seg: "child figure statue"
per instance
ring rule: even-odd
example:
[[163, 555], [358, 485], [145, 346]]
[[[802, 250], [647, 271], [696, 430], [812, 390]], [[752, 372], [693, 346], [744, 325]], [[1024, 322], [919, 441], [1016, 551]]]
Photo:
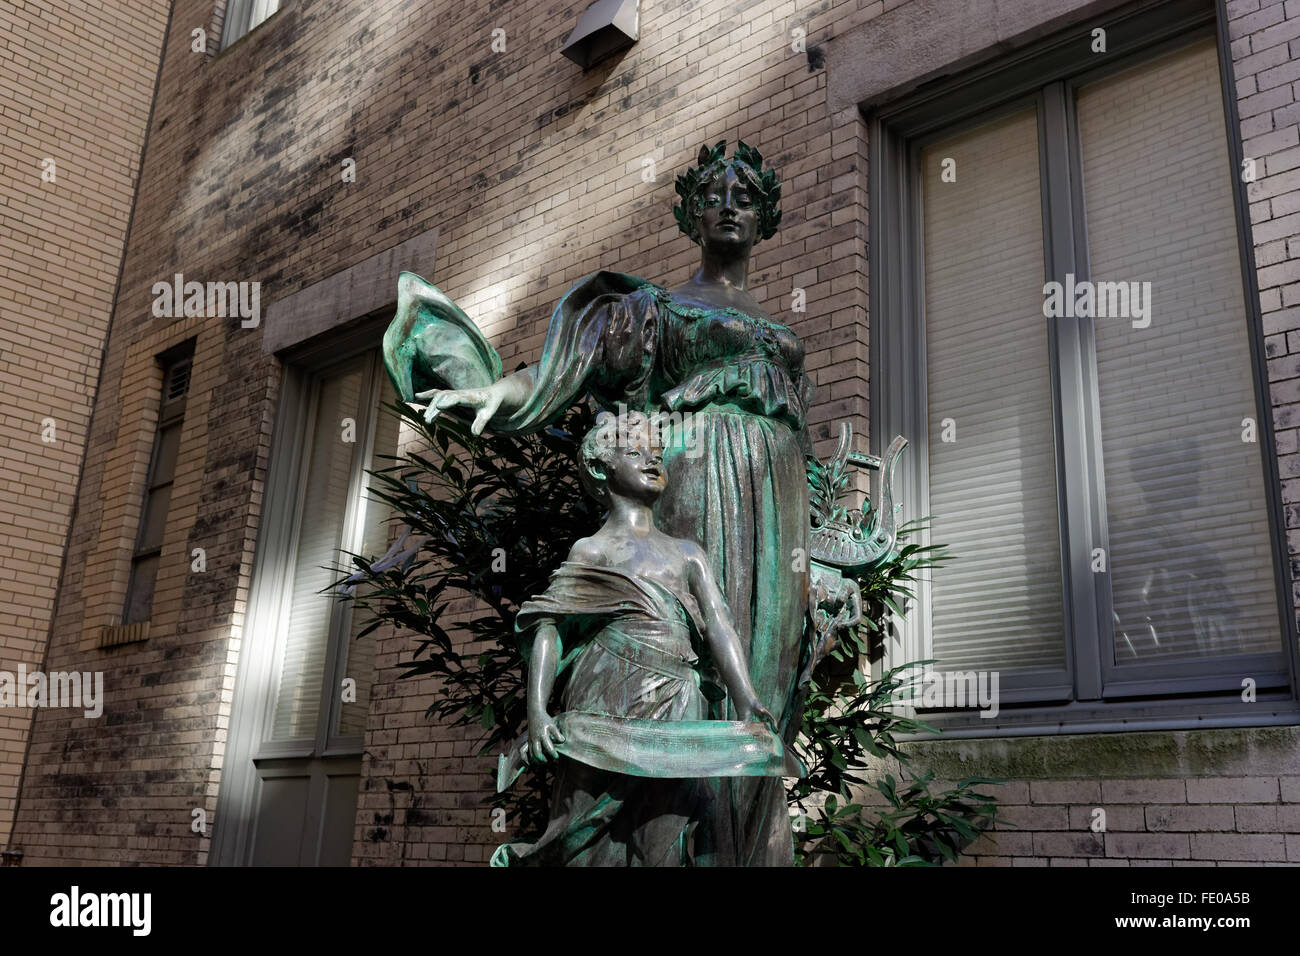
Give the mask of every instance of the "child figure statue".
[[[786, 756], [771, 717], [752, 686], [740, 640], [703, 549], [694, 542], [670, 537], [655, 527], [652, 508], [666, 486], [661, 449], [647, 416], [635, 412], [617, 416], [605, 413], [583, 441], [578, 465], [585, 488], [609, 507], [605, 523], [593, 536], [577, 541], [545, 592], [522, 605], [516, 623], [528, 663], [528, 739], [502, 758], [498, 786], [508, 786], [524, 763], [558, 762], [548, 827], [536, 844], [506, 844], [494, 854], [492, 865], [679, 866], [692, 862], [691, 834], [706, 809], [709, 791], [701, 777], [799, 775], [800, 767]], [[721, 689], [701, 679], [700, 650], [707, 653], [741, 721], [709, 720], [705, 686], [721, 698]], [[565, 673], [561, 713], [552, 718], [548, 708], [558, 677]]]

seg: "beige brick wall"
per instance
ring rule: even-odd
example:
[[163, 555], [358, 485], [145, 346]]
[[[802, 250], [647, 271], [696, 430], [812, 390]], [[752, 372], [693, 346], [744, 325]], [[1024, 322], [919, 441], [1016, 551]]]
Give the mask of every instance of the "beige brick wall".
[[[167, 17], [166, 4], [102, 4], [64, 0], [23, 2], [0, 5], [0, 205], [4, 210], [0, 238], [0, 671], [41, 668], [123, 249]], [[25, 707], [0, 710], [0, 846], [7, 845], [31, 714]], [[43, 420], [53, 419], [54, 441], [42, 440]], [[45, 159], [53, 159], [53, 182], [42, 179]]]
[[[1235, 0], [1226, 4], [1244, 157], [1254, 160], [1256, 180], [1248, 186], [1255, 253], [1281, 475], [1290, 550], [1293, 555], [1300, 550], [1300, 214], [1300, 3]], [[1293, 575], [1298, 566], [1293, 557]]]
[[[553, 300], [569, 281], [610, 265], [662, 281], [683, 277], [695, 254], [671, 223], [672, 179], [703, 141], [744, 136], [780, 167], [786, 186], [786, 222], [779, 239], [761, 246], [752, 275], [756, 293], [775, 314], [788, 315], [793, 286], [807, 289], [808, 313], [793, 317], [822, 390], [815, 424], [854, 416], [859, 433], [866, 432], [865, 168], [862, 124], [853, 109], [831, 118], [822, 107], [826, 74], [790, 48], [791, 27], [805, 28], [813, 48], [830, 26], [872, 17], [881, 5], [800, 11], [794, 1], [722, 8], [699, 2], [646, 6], [641, 44], [620, 62], [585, 75], [555, 53], [587, 3], [578, 0], [546, 9], [389, 0], [363, 6], [294, 2], [224, 55], [191, 54], [190, 31], [221, 20], [209, 1], [177, 1], [130, 242], [51, 656], [60, 667], [105, 670], [109, 710], [97, 727], [51, 711], [37, 715], [18, 834], [29, 863], [139, 859], [160, 863], [203, 862], [208, 841], [190, 833], [190, 808], [214, 805], [280, 371], [260, 350], [260, 335], [217, 320], [202, 323], [181, 457], [203, 480], [173, 502], [152, 636], [147, 643], [97, 652], [87, 639], [118, 602], [127, 568], [124, 546], [136, 513], [155, 383], [140, 359], [192, 332], [149, 315], [150, 286], [178, 271], [195, 280], [258, 280], [267, 303], [436, 225], [440, 231], [436, 280], [493, 334], [508, 365], [535, 356]], [[406, 641], [380, 642], [380, 682], [372, 715], [358, 855], [369, 860], [463, 858], [462, 828], [482, 823], [475, 813], [439, 814], [462, 804], [483, 779], [458, 734], [424, 725], [429, 686], [394, 679]], [[431, 810], [416, 829], [404, 806], [382, 840], [366, 825], [391, 807], [389, 780], [415, 785]], [[208, 548], [208, 574], [188, 574], [180, 562], [195, 545]], [[357, 160], [357, 182], [339, 181], [344, 157]], [[507, 53], [490, 51], [495, 27], [506, 29]], [[654, 183], [640, 179], [645, 156], [658, 161]]]
[[[194, 806], [214, 817], [280, 375], [256, 333], [231, 320], [167, 321], [149, 316], [150, 285], [177, 272], [202, 281], [260, 280], [268, 303], [434, 227], [440, 231], [435, 281], [486, 328], [508, 367], [536, 358], [553, 303], [570, 282], [597, 268], [615, 268], [666, 283], [685, 279], [697, 253], [671, 220], [672, 180], [704, 142], [741, 137], [760, 148], [782, 173], [785, 219], [777, 238], [758, 247], [751, 278], [756, 297], [802, 336], [819, 389], [811, 422], [824, 450], [832, 424], [848, 417], [865, 437], [868, 357], [866, 133], [857, 109], [830, 110], [821, 47], [900, 3], [676, 0], [642, 7], [642, 40], [624, 56], [585, 75], [556, 54], [587, 0], [501, 6], [434, 0], [382, 0], [362, 5], [296, 0], [225, 54], [191, 54], [190, 30], [220, 21], [210, 0], [177, 0], [89, 451], [50, 656], [61, 668], [104, 669], [109, 698], [105, 718], [93, 725], [50, 710], [37, 714], [16, 837], [31, 862], [204, 863], [209, 839], [189, 829]], [[1026, 824], [997, 847], [976, 847], [976, 861], [1036, 860], [1208, 859], [1276, 859], [1259, 834], [1286, 847], [1299, 771], [1278, 758], [1233, 772], [1272, 790], [1227, 802], [1208, 796], [1225, 771], [1171, 764], [1150, 773], [1120, 768], [1086, 782], [1057, 763], [1011, 762], [1003, 802]], [[409, 637], [377, 636], [378, 677], [369, 722], [353, 862], [367, 864], [482, 862], [497, 842], [481, 799], [491, 765], [461, 733], [428, 725], [423, 715], [433, 684], [395, 678], [411, 648]], [[122, 534], [139, 493], [140, 437], [149, 427], [148, 355], [195, 333], [199, 341], [153, 633], [148, 642], [104, 652], [86, 646], [85, 633], [114, 602], [122, 584]], [[1080, 815], [1094, 784], [1113, 813], [1103, 854], [1084, 849]], [[1286, 347], [1286, 283], [1284, 276], [1264, 294], [1271, 348]], [[1255, 240], [1286, 252], [1295, 229], [1271, 194], [1276, 219], [1257, 222]], [[1249, 9], [1234, 13], [1239, 82], [1257, 29]], [[1249, 142], [1285, 176], [1290, 135]], [[187, 573], [187, 551], [202, 546], [208, 553], [208, 573]], [[1161, 777], [1150, 794], [1123, 797], [1125, 781]], [[1284, 451], [1297, 425], [1281, 407], [1277, 417]], [[794, 287], [807, 289], [807, 313], [789, 311]], [[1257, 22], [1260, 35], [1290, 18], [1281, 3], [1277, 19]], [[792, 29], [806, 31], [808, 53], [791, 50]], [[356, 183], [339, 179], [344, 158], [356, 160]], [[494, 28], [506, 30], [507, 52], [491, 51]], [[1256, 79], [1293, 56], [1261, 61]], [[655, 160], [654, 182], [641, 181], [645, 157]], [[1239, 90], [1244, 122], [1253, 90]]]
[[[999, 824], [965, 849], [956, 866], [1082, 866], [1139, 867], [1277, 865], [1300, 865], [1300, 727], [1263, 728], [1006, 738], [998, 740], [937, 740], [909, 745], [917, 765], [935, 771], [934, 790], [951, 787], [957, 779], [976, 774], [1001, 779], [1004, 783], [979, 789], [999, 800]], [[883, 796], [867, 789], [863, 802], [883, 808]]]

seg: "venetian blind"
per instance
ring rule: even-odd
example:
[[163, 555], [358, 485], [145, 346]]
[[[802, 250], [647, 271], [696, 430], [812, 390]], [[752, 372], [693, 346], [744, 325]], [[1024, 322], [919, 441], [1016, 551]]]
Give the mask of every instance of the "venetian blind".
[[354, 362], [338, 372], [321, 378], [309, 437], [297, 542], [287, 597], [288, 613], [282, 620], [281, 655], [271, 734], [273, 740], [309, 739], [316, 737], [335, 598], [330, 592], [322, 593], [338, 576], [331, 569], [339, 565], [354, 459], [359, 443], [344, 441], [344, 418], [364, 421], [360, 408], [365, 367]]
[[1136, 328], [1128, 317], [1094, 318], [1114, 617], [1114, 650], [1117, 663], [1279, 650], [1280, 638], [1259, 444], [1242, 441], [1243, 419], [1256, 415], [1230, 180], [1231, 175], [1215, 45], [1208, 40], [1078, 91], [1078, 111], [1092, 280], [1150, 284], [1149, 328]]
[[[373, 633], [357, 640], [357, 636], [374, 618], [368, 613], [353, 610], [346, 647], [342, 651], [344, 662], [343, 676], [355, 680], [355, 701], [342, 703], [339, 711], [337, 732], [342, 735], [359, 735], [364, 734], [374, 676], [376, 637]], [[348, 549], [352, 552], [372, 557], [382, 555], [388, 548], [392, 508], [363, 489], [358, 523], [362, 529], [361, 541]], [[382, 406], [378, 410], [370, 470], [390, 467], [394, 463], [383, 456], [396, 456], [398, 439], [398, 418]], [[386, 378], [382, 384], [385, 401], [391, 401], [393, 397]], [[364, 483], [367, 490], [374, 481], [366, 476]]]
[[[1037, 123], [1034, 110], [1023, 110], [922, 150], [926, 360], [931, 541], [948, 545], [954, 559], [932, 574], [930, 617], [933, 655], [944, 669], [1054, 668], [1064, 666], [1063, 608], [1047, 326], [1042, 317], [1043, 261]], [[944, 182], [945, 165], [956, 179]]]

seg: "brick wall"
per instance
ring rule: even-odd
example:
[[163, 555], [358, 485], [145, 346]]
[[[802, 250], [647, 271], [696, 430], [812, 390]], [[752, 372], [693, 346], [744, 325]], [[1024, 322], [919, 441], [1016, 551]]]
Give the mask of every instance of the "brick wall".
[[[296, 0], [224, 54], [191, 53], [190, 30], [220, 21], [211, 0], [176, 0], [140, 195], [130, 238], [51, 648], [51, 666], [104, 670], [109, 697], [104, 720], [93, 723], [48, 710], [37, 713], [16, 836], [29, 861], [205, 863], [209, 839], [189, 828], [194, 807], [218, 816], [216, 803], [280, 378], [279, 363], [262, 352], [261, 333], [229, 320], [163, 320], [149, 315], [151, 284], [179, 272], [194, 280], [262, 281], [264, 302], [274, 301], [434, 227], [439, 236], [436, 283], [483, 325], [509, 367], [536, 359], [553, 302], [572, 281], [597, 268], [615, 268], [662, 282], [682, 281], [697, 258], [672, 221], [673, 179], [703, 142], [740, 137], [760, 148], [782, 173], [783, 231], [757, 249], [750, 280], [756, 297], [801, 336], [819, 389], [811, 422], [824, 452], [832, 424], [848, 418], [862, 437], [867, 431], [866, 135], [857, 108], [830, 109], [823, 49], [829, 41], [903, 5], [849, 0], [646, 3], [640, 41], [629, 53], [585, 75], [557, 53], [587, 0], [501, 6], [433, 0], [381, 0], [363, 5]], [[1223, 778], [1225, 765], [1167, 761], [1151, 772], [1103, 762], [1090, 783], [1064, 759], [1016, 760], [1028, 742], [963, 742], [963, 766], [1012, 778], [1002, 799], [1026, 825], [1006, 834], [1027, 853], [976, 846], [977, 860], [1092, 858], [1066, 849], [1091, 836], [1077, 825], [1095, 784], [1112, 812], [1104, 860], [1126, 858], [1121, 837], [1185, 835], [1187, 850], [1234, 861], [1274, 812], [1273, 842], [1284, 845], [1299, 772], [1279, 753], [1230, 772], [1273, 785], [1270, 800], [1215, 801], [1197, 781]], [[473, 757], [474, 741], [424, 719], [432, 683], [395, 679], [412, 645], [408, 637], [380, 635], [353, 858], [357, 864], [481, 862], [499, 840], [480, 801], [492, 761]], [[122, 536], [147, 458], [139, 437], [149, 429], [150, 355], [197, 335], [195, 369], [153, 630], [147, 643], [98, 652], [85, 639], [124, 587]], [[1165, 807], [1231, 809], [1238, 849], [1223, 846]], [[1269, 177], [1284, 175], [1287, 135], [1256, 144]], [[1285, 276], [1265, 295], [1266, 323], [1284, 321]], [[1115, 795], [1122, 782], [1155, 776], [1161, 793]], [[190, 574], [185, 557], [194, 546], [207, 549], [208, 572]], [[1088, 737], [1095, 746], [1125, 752], [1132, 734]], [[1285, 204], [1269, 196], [1279, 217], [1269, 242], [1286, 244]], [[1164, 853], [1133, 843], [1141, 858], [1180, 858], [1178, 840]], [[789, 310], [795, 286], [807, 290], [807, 313]], [[1231, 730], [1196, 737], [1214, 754]], [[344, 158], [356, 161], [356, 183], [340, 181]], [[506, 52], [490, 49], [496, 28], [505, 30]], [[807, 50], [792, 50], [795, 28], [805, 31]], [[655, 161], [653, 182], [642, 181], [645, 158]], [[1287, 344], [1271, 325], [1273, 349]]]
[[[1256, 181], [1247, 186], [1269, 371], [1290, 553], [1300, 551], [1300, 424], [1300, 233], [1300, 3], [1234, 0], [1226, 5], [1244, 158], [1254, 159]], [[1293, 560], [1293, 576], [1300, 566]]]
[[1300, 782], [1294, 777], [1216, 778], [1015, 782], [1001, 790], [1005, 823], [1016, 827], [987, 834], [970, 847], [958, 865], [1073, 866], [1204, 866], [1219, 863], [1300, 863]]
[[1008, 781], [988, 790], [1000, 800], [1000, 825], [968, 848], [958, 865], [1074, 866], [1291, 865], [1300, 863], [1300, 735], [1292, 727], [1188, 732], [1068, 736], [979, 743], [948, 741], [914, 745], [947, 784], [961, 775], [980, 772]]
[[[260, 349], [260, 335], [214, 319], [186, 329], [149, 315], [151, 284], [178, 272], [197, 280], [258, 280], [268, 303], [434, 226], [441, 232], [436, 280], [492, 334], [508, 367], [535, 356], [553, 300], [568, 283], [597, 268], [613, 266], [660, 281], [681, 280], [696, 255], [671, 222], [672, 179], [704, 141], [743, 136], [779, 166], [785, 182], [785, 225], [779, 238], [760, 247], [752, 274], [754, 291], [774, 314], [788, 315], [793, 286], [807, 289], [808, 313], [792, 317], [822, 391], [813, 420], [824, 437], [829, 423], [850, 416], [865, 436], [865, 144], [856, 111], [826, 115], [817, 39], [831, 27], [871, 17], [881, 5], [705, 4], [646, 5], [642, 41], [626, 58], [586, 75], [556, 54], [586, 2], [506, 7], [390, 0], [361, 7], [303, 0], [289, 5], [225, 54], [191, 53], [191, 30], [220, 22], [208, 0], [177, 0], [122, 282], [51, 654], [58, 667], [104, 670], [109, 705], [97, 725], [48, 710], [37, 714], [18, 833], [29, 862], [139, 860], [154, 863], [203, 863], [208, 840], [189, 831], [192, 807], [213, 815], [280, 370]], [[453, 814], [482, 779], [458, 734], [426, 726], [422, 715], [431, 687], [393, 679], [407, 642], [381, 641], [357, 854], [366, 861], [456, 859], [466, 854], [464, 828], [482, 830], [467, 858], [480, 859], [487, 835], [477, 812]], [[197, 333], [198, 345], [181, 453], [195, 480], [173, 501], [153, 629], [148, 642], [98, 652], [87, 638], [115, 607], [129, 567], [122, 542], [134, 519], [152, 419], [148, 355]], [[182, 557], [198, 545], [208, 549], [208, 573], [189, 574]], [[357, 182], [341, 183], [340, 163], [348, 156], [357, 162]], [[791, 49], [793, 27], [806, 29], [811, 53]], [[506, 30], [507, 52], [491, 51], [493, 28]], [[642, 182], [643, 156], [657, 160], [654, 182]]]
[[[40, 670], [45, 648], [120, 265], [167, 18], [166, 4], [96, 4], [62, 1], [5, 3], [0, 12], [0, 195], [4, 224], [0, 231], [0, 570], [0, 671]], [[0, 709], [0, 847], [8, 841], [31, 714], [26, 707]]]

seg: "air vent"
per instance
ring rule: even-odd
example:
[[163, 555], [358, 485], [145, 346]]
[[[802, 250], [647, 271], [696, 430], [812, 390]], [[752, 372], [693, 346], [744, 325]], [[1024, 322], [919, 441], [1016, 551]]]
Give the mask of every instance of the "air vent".
[[97, 647], [102, 649], [149, 640], [150, 621], [146, 620], [127, 625], [102, 626], [99, 636]]
[[586, 10], [561, 50], [562, 54], [586, 70], [633, 45], [639, 37], [639, 0], [596, 0]]
[[168, 368], [164, 385], [164, 403], [170, 403], [185, 397], [188, 391], [192, 364], [192, 360], [187, 358], [176, 362]]

